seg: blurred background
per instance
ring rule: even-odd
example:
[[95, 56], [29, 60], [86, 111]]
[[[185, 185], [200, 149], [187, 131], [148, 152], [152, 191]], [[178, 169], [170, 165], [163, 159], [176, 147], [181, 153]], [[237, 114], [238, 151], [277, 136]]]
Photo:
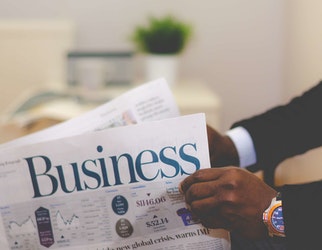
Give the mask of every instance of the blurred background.
[[[23, 23], [30, 21], [40, 21], [53, 22], [52, 29], [63, 35], [61, 39], [55, 36], [48, 40], [49, 45], [34, 51], [24, 48], [24, 56], [14, 48], [8, 49], [13, 43], [4, 39], [0, 31], [0, 90], [3, 96], [0, 102], [3, 106], [15, 101], [15, 97], [24, 93], [9, 90], [14, 85], [5, 78], [7, 63], [14, 61], [24, 68], [34, 65], [30, 71], [46, 72], [46, 76], [30, 80], [28, 74], [24, 75], [24, 89], [28, 90], [34, 84], [44, 84], [44, 77], [48, 86], [55, 87], [66, 85], [68, 80], [67, 63], [67, 53], [71, 51], [84, 52], [103, 51], [121, 53], [133, 52], [133, 69], [131, 81], [144, 83], [143, 62], [142, 55], [136, 52], [130, 36], [137, 25], [146, 23], [149, 16], [157, 17], [170, 14], [192, 25], [193, 33], [184, 51], [180, 54], [177, 81], [206, 85], [220, 101], [218, 130], [225, 132], [234, 121], [262, 112], [275, 105], [287, 102], [291, 97], [316, 84], [322, 77], [322, 30], [319, 25], [322, 21], [322, 2], [318, 0], [231, 0], [227, 1], [211, 0], [196, 1], [174, 0], [153, 1], [149, 0], [126, 1], [122, 0], [93, 0], [89, 1], [67, 0], [36, 0], [20, 1], [0, 0], [0, 30], [2, 21], [6, 25], [1, 29], [10, 34], [10, 25], [6, 24], [7, 20]], [[312, 178], [309, 172], [306, 178], [297, 168], [290, 175], [287, 165], [284, 170], [280, 170], [281, 175], [287, 172], [289, 177], [280, 182], [291, 182], [302, 174], [302, 181]], [[52, 58], [37, 66], [36, 60], [46, 53]], [[312, 162], [312, 173], [316, 172], [316, 157]], [[55, 51], [55, 44], [59, 51], [64, 51], [63, 59]], [[310, 164], [301, 158], [299, 161], [306, 165]], [[46, 63], [47, 70], [41, 68]], [[30, 31], [29, 36], [34, 37]]]

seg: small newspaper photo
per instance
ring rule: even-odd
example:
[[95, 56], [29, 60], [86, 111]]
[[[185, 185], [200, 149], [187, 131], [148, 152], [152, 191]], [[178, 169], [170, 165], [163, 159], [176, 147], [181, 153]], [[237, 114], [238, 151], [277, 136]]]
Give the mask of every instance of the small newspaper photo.
[[138, 87], [107, 103], [83, 115], [44, 130], [1, 145], [0, 160], [0, 249], [18, 249], [33, 250], [42, 249], [93, 250], [123, 250], [127, 249], [154, 250], [165, 250], [176, 249], [189, 250], [208, 249], [223, 250], [230, 249], [229, 233], [225, 230], [204, 228], [186, 207], [183, 195], [179, 192], [178, 185], [184, 178], [198, 170], [210, 167], [205, 114], [180, 115], [169, 87], [162, 78]]

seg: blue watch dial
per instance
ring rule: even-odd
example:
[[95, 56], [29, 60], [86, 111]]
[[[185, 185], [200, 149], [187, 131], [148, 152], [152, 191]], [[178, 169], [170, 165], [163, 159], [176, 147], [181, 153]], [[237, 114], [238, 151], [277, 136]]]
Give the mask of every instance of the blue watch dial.
[[282, 206], [276, 207], [272, 214], [271, 218], [271, 222], [274, 228], [279, 232], [284, 233], [284, 223], [282, 210]]

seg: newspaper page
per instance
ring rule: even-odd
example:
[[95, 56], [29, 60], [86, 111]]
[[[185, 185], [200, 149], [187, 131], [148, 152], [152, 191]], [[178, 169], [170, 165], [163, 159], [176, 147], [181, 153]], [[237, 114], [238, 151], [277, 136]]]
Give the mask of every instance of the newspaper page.
[[206, 125], [204, 113], [183, 116], [82, 134], [64, 138], [6, 149], [0, 151], [0, 249], [64, 249], [81, 250], [85, 249], [106, 250], [121, 250], [128, 249], [153, 250], [188, 249], [192, 250], [223, 249], [230, 249], [229, 235], [226, 231], [204, 228], [198, 221], [194, 220], [185, 205], [183, 196], [179, 193], [178, 185], [181, 180], [199, 169], [210, 167], [209, 160]]
[[143, 84], [104, 104], [82, 115], [46, 129], [0, 145], [0, 149], [48, 140], [81, 134], [87, 132], [96, 131], [113, 127], [139, 123], [146, 121], [150, 121], [179, 116], [179, 110], [174, 99], [174, 97], [166, 81], [162, 78]]

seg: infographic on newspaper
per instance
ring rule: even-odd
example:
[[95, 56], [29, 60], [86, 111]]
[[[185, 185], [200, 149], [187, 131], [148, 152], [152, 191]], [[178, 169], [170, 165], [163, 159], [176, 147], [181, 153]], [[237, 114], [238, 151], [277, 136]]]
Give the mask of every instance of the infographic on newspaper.
[[198, 220], [194, 219], [186, 208], [183, 196], [179, 193], [178, 186], [181, 180], [199, 169], [210, 168], [205, 117], [203, 113], [135, 124], [123, 127], [118, 127], [42, 142], [3, 149], [0, 154], [0, 249], [79, 249], [113, 250], [136, 249], [194, 249], [230, 249], [229, 234], [223, 230], [213, 230], [203, 227]]

